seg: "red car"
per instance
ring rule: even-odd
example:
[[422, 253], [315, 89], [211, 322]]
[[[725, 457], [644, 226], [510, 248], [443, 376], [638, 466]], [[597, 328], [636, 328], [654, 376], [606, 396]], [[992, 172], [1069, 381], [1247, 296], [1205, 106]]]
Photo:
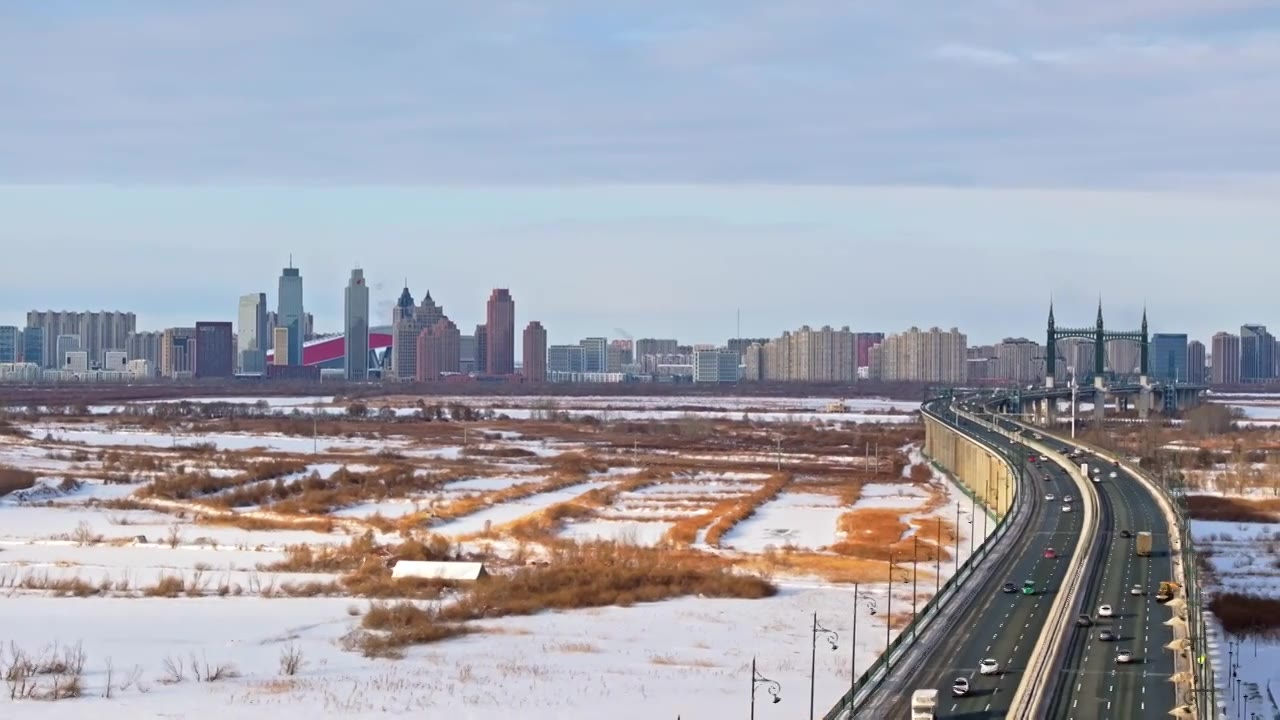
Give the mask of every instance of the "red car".
[[1029, 463], [1030, 462], [1033, 463], [1037, 461], [1037, 456], [1033, 454], [1034, 455], [1029, 455], [1027, 459]]
[[1057, 555], [1055, 550], [1051, 547], [1044, 550], [1044, 557], [1051, 559], [1056, 559]]

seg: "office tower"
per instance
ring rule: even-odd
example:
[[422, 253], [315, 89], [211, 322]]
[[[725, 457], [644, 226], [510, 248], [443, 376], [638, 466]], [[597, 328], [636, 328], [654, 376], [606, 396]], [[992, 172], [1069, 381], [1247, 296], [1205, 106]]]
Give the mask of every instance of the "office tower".
[[368, 378], [369, 338], [369, 290], [365, 283], [362, 269], [357, 268], [352, 270], [344, 296], [344, 356], [344, 366], [346, 379], [350, 381], [364, 381]]
[[579, 344], [585, 351], [585, 367], [584, 372], [598, 373], [607, 371], [608, 361], [607, 353], [608, 339], [603, 337], [589, 337], [581, 340]]
[[[995, 363], [994, 379], [1021, 384], [1027, 384], [1040, 379], [1044, 373], [1043, 350], [1039, 344], [1026, 338], [1006, 338], [991, 348]], [[968, 367], [973, 368], [972, 362]]]
[[486, 325], [480, 324], [475, 327], [474, 335], [476, 346], [476, 372], [479, 374], [488, 374], [488, 334]]
[[487, 304], [486, 323], [486, 339], [487, 343], [486, 358], [487, 373], [494, 375], [510, 375], [515, 373], [514, 361], [515, 357], [515, 304], [507, 288], [496, 288], [492, 292]]
[[417, 366], [417, 340], [422, 331], [447, 318], [442, 307], [437, 305], [428, 291], [420, 304], [415, 306], [410, 290], [405, 286], [393, 310], [392, 327], [392, 343], [390, 376], [401, 381], [411, 381], [416, 378]]
[[273, 329], [273, 360], [272, 365], [277, 366], [287, 366], [290, 341], [290, 333], [287, 327], [279, 326]]
[[[286, 365], [303, 365], [303, 346], [305, 335], [303, 297], [303, 281], [298, 268], [294, 268], [290, 259], [290, 266], [283, 269], [279, 279], [278, 294], [277, 325], [289, 330]], [[278, 357], [276, 364], [280, 364]]]
[[267, 324], [267, 301], [265, 293], [250, 293], [239, 297], [238, 313], [237, 358], [239, 370], [243, 373], [265, 373], [265, 356], [270, 337]]
[[1274, 362], [1275, 338], [1267, 330], [1265, 325], [1247, 324], [1241, 326], [1240, 339], [1240, 381], [1245, 383], [1265, 381], [1274, 377]]
[[232, 322], [196, 322], [195, 331], [195, 356], [192, 363], [193, 376], [198, 379], [231, 378], [234, 373], [235, 346], [232, 335]]
[[42, 368], [46, 366], [45, 339], [43, 327], [27, 327], [22, 333], [22, 352], [23, 362], [34, 364]]
[[1206, 378], [1206, 346], [1198, 340], [1187, 343], [1187, 374], [1188, 382], [1199, 385], [1205, 384]]
[[545, 328], [537, 321], [531, 321], [523, 331], [522, 344], [523, 355], [522, 374], [525, 379], [530, 382], [545, 382], [547, 378], [547, 334]]
[[725, 349], [700, 349], [694, 351], [694, 383], [730, 383], [737, 382], [740, 378], [740, 368], [741, 354], [736, 350]]
[[415, 378], [417, 382], [431, 382], [439, 380], [442, 374], [459, 372], [460, 348], [460, 333], [456, 325], [447, 318], [441, 318], [433, 325], [422, 330], [416, 340], [416, 361]]
[[1157, 333], [1150, 336], [1149, 354], [1148, 358], [1150, 377], [1156, 381], [1168, 383], [1178, 382], [1185, 383], [1190, 382], [1190, 370], [1188, 338], [1185, 333]]
[[477, 345], [475, 335], [462, 335], [460, 338], [460, 360], [459, 371], [463, 373], [469, 374], [477, 372]]
[[1225, 332], [1218, 332], [1211, 339], [1212, 367], [1210, 382], [1217, 385], [1232, 385], [1240, 383], [1241, 357], [1241, 337]]
[[15, 326], [0, 326], [0, 363], [16, 363], [21, 354], [20, 335], [18, 328]]
[[585, 372], [586, 364], [586, 350], [580, 345], [552, 345], [547, 348], [547, 373], [580, 373]]
[[160, 372], [163, 377], [174, 379], [184, 379], [192, 377], [193, 365], [197, 349], [196, 342], [196, 330], [193, 326], [183, 328], [170, 328], [163, 331], [161, 346], [161, 365]]

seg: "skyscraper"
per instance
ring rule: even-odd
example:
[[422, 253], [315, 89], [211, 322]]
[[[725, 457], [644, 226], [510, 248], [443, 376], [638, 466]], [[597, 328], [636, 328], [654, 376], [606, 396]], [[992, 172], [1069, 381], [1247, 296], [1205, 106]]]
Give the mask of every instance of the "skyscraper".
[[304, 325], [303, 290], [303, 281], [298, 268], [294, 268], [290, 259], [290, 267], [284, 268], [279, 279], [277, 319], [278, 326], [288, 329], [289, 337], [287, 365], [301, 365], [303, 361]]
[[417, 382], [431, 382], [439, 380], [442, 374], [459, 372], [460, 356], [460, 333], [455, 323], [443, 317], [433, 325], [423, 329], [416, 340], [416, 365], [415, 375]]
[[608, 341], [606, 337], [589, 337], [581, 340], [579, 344], [585, 350], [585, 372], [599, 373], [608, 371], [608, 357], [607, 353]]
[[369, 290], [365, 283], [362, 269], [357, 268], [352, 270], [344, 297], [344, 312], [345, 354], [344, 365], [347, 381], [366, 381], [368, 376], [369, 338]]
[[1241, 337], [1225, 332], [1217, 332], [1211, 340], [1212, 364], [1211, 383], [1232, 385], [1240, 383], [1241, 351]]
[[475, 351], [475, 371], [479, 374], [486, 374], [488, 371], [488, 333], [486, 325], [480, 324], [476, 326], [474, 333]]
[[33, 363], [41, 367], [46, 367], [44, 328], [40, 327], [27, 327], [22, 333], [22, 356], [24, 362]]
[[1199, 341], [1192, 341], [1187, 344], [1187, 378], [1190, 383], [1199, 385], [1204, 383], [1206, 379], [1206, 346]]
[[267, 323], [266, 293], [251, 293], [240, 296], [237, 317], [238, 325], [237, 348], [237, 360], [240, 371], [246, 373], [265, 373], [265, 358], [269, 337]]
[[523, 351], [522, 376], [529, 382], [545, 382], [547, 374], [547, 334], [545, 328], [537, 321], [532, 321], [524, 328], [522, 341]]
[[89, 312], [46, 311], [29, 311], [27, 315], [27, 328], [42, 328], [42, 333], [36, 334], [43, 340], [42, 356], [48, 366], [61, 365], [64, 359], [58, 358], [56, 343], [58, 335], [73, 335], [79, 337], [79, 350], [87, 351], [90, 362], [100, 362], [103, 358], [103, 353], [108, 350], [123, 350], [128, 334], [136, 330], [136, 316], [130, 312], [109, 311]]
[[1274, 361], [1275, 339], [1267, 330], [1266, 325], [1246, 324], [1241, 326], [1240, 339], [1240, 382], [1255, 382], [1267, 380], [1274, 377]]
[[422, 331], [433, 326], [442, 319], [448, 319], [442, 307], [437, 305], [432, 298], [430, 291], [426, 293], [420, 305], [415, 306], [409, 290], [405, 286], [393, 311], [392, 331], [393, 339], [390, 375], [399, 381], [412, 381], [416, 378], [418, 338]]
[[234, 364], [235, 348], [232, 337], [232, 322], [197, 322], [195, 328], [195, 351], [192, 363], [193, 376], [198, 379], [229, 378], [234, 374]]
[[194, 358], [197, 349], [196, 340], [196, 331], [194, 327], [169, 328], [164, 331], [160, 350], [161, 354], [161, 374], [165, 377], [173, 379], [181, 379], [190, 378], [192, 374]]
[[1149, 371], [1152, 379], [1162, 382], [1176, 382], [1185, 383], [1189, 382], [1188, 339], [1186, 334], [1156, 333], [1150, 337]]
[[487, 355], [487, 373], [495, 375], [514, 375], [515, 341], [515, 304], [507, 288], [496, 288], [492, 292], [487, 305], [486, 323]]
[[0, 363], [12, 363], [17, 362], [18, 358], [21, 354], [20, 335], [18, 328], [15, 326], [0, 326]]

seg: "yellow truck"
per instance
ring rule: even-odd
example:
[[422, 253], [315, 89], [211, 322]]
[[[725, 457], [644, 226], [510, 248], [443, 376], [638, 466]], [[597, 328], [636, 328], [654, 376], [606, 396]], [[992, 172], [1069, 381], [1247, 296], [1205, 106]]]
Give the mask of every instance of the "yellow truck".
[[1135, 553], [1137, 556], [1146, 557], [1150, 556], [1152, 551], [1152, 537], [1150, 532], [1146, 531], [1141, 531], [1136, 534]]

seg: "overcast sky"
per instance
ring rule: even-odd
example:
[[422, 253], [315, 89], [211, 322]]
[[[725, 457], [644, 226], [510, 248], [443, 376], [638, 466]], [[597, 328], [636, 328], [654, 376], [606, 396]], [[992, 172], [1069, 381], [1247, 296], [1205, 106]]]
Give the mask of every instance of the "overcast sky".
[[216, 3], [50, 1], [0, 4], [0, 239], [6, 273], [0, 285], [0, 323], [17, 322], [32, 307], [134, 309], [146, 328], [233, 317], [237, 294], [265, 290], [274, 305], [276, 278], [292, 252], [321, 329], [337, 329], [348, 269], [363, 265], [382, 317], [407, 277], [416, 299], [427, 288], [464, 329], [482, 320], [489, 287], [511, 287], [520, 324], [540, 318], [556, 343], [591, 334], [673, 335], [693, 343], [730, 337], [740, 308], [744, 335], [771, 335], [804, 323], [892, 331], [912, 325], [958, 326], [978, 342], [1010, 335], [1042, 336], [1047, 298], [1057, 298], [1059, 323], [1089, 324], [1100, 292], [1110, 320], [1134, 327], [1145, 301], [1155, 329], [1202, 336], [1246, 322], [1272, 323], [1280, 230], [1280, 9], [1263, 0], [990, 0], [632, 1], [222, 0]]

